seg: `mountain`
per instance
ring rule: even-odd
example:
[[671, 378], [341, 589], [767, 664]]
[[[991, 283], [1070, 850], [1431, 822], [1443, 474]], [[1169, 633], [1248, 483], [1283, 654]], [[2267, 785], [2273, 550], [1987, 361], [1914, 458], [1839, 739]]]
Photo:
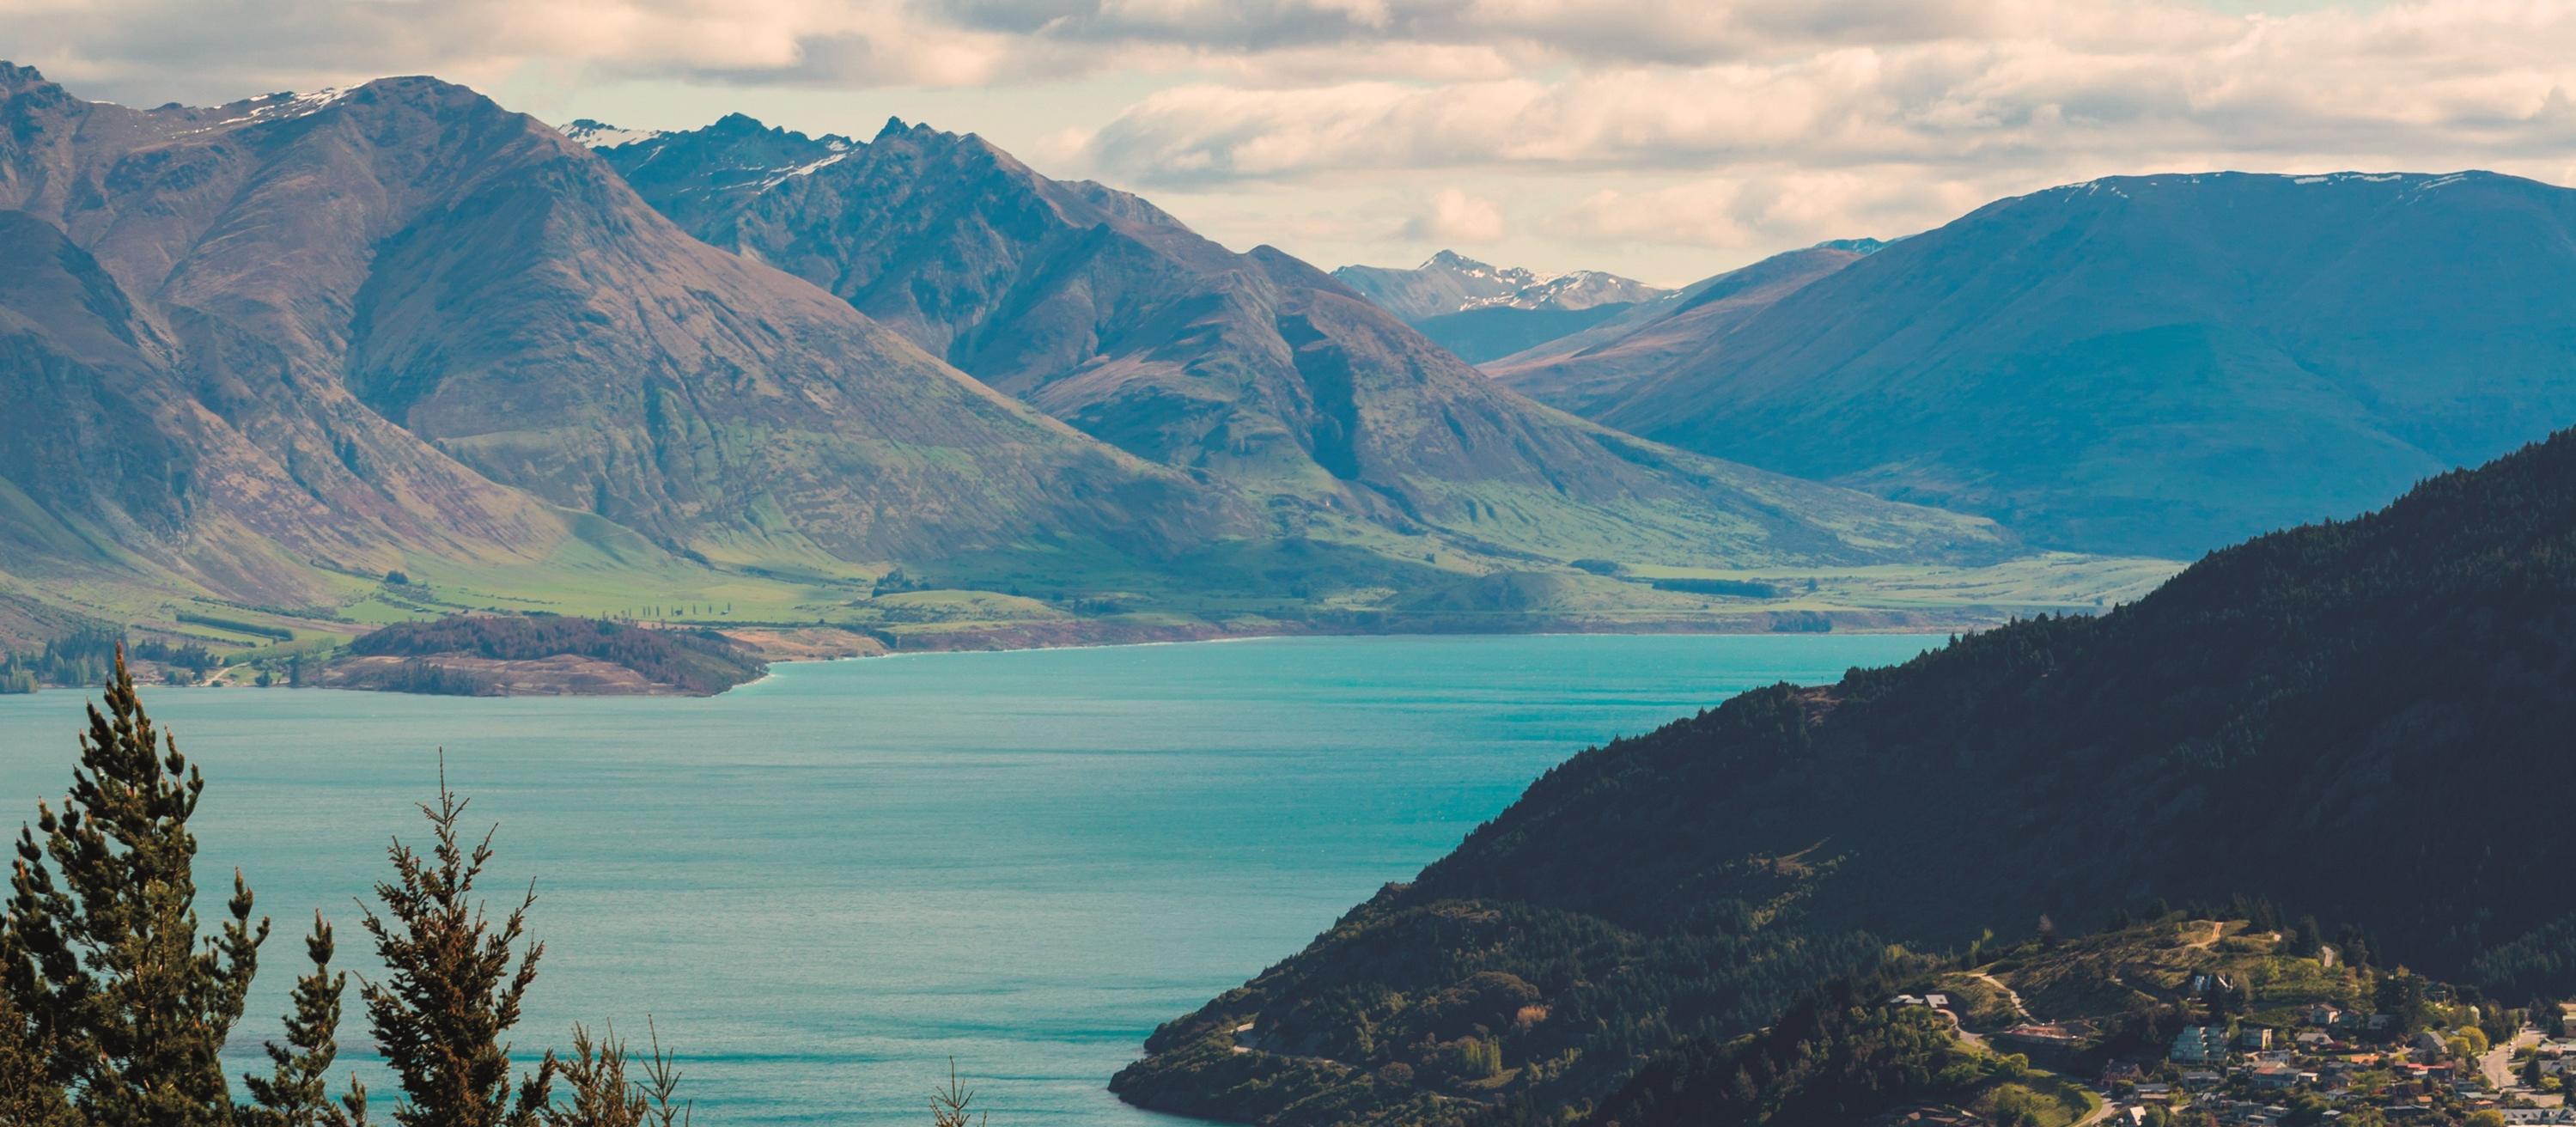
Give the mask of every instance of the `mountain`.
[[1332, 272], [1334, 278], [1421, 331], [1429, 339], [1471, 363], [1480, 363], [1532, 348], [1603, 323], [1640, 304], [1673, 292], [1605, 272], [1587, 270], [1548, 275], [1517, 267], [1497, 267], [1443, 250], [1414, 270], [1347, 265]]
[[1582, 416], [1598, 413], [1626, 397], [1637, 383], [1691, 357], [1713, 350], [1713, 344], [1793, 292], [1860, 259], [1883, 245], [1874, 240], [1846, 240], [1782, 254], [1701, 281], [1662, 298], [1624, 308], [1598, 324], [1483, 363], [1487, 374], [1527, 396]]
[[1671, 291], [1605, 272], [1585, 270], [1550, 275], [1519, 267], [1497, 267], [1443, 249], [1418, 267], [1408, 269], [1351, 265], [1335, 269], [1331, 276], [1398, 317], [1414, 324], [1444, 315], [1489, 308], [1576, 312], [1606, 305], [1624, 306], [1657, 298]]
[[0, 346], [11, 409], [0, 420], [9, 570], [34, 582], [109, 566], [264, 607], [330, 605], [345, 575], [378, 575], [416, 555], [454, 562], [541, 566], [573, 550], [603, 567], [912, 562], [980, 553], [1100, 551], [1147, 563], [1268, 527], [1244, 501], [1105, 446], [963, 375], [805, 282], [689, 238], [587, 150], [467, 89], [425, 78], [386, 79], [348, 90], [143, 111], [78, 100], [28, 68], [0, 68]]
[[2429, 474], [2487, 459], [2576, 418], [2576, 197], [2570, 190], [2511, 176], [2471, 174], [2171, 175], [2108, 178], [1995, 202], [1937, 230], [1900, 241], [1805, 287], [1643, 376], [1592, 416], [1635, 433], [1728, 459], [1988, 516], [2052, 546], [2185, 557], [2265, 530], [2362, 511]]
[[[1726, 1038], [1766, 1024], [1803, 990], [1877, 965], [1892, 945], [1963, 951], [1991, 930], [2013, 941], [2052, 919], [2077, 930], [2167, 901], [2271, 904], [2284, 919], [2311, 916], [2372, 955], [2514, 999], [2576, 992], [2576, 844], [2545, 827], [2576, 800], [2576, 767], [2566, 736], [2576, 712], [2576, 432], [2565, 432], [2477, 470], [2442, 474], [2371, 516], [2270, 534], [2213, 554], [2140, 601], [2098, 617], [2045, 617], [1971, 635], [1898, 667], [1854, 671], [1832, 686], [1761, 688], [1652, 733], [1592, 749], [1551, 770], [1448, 856], [1355, 909], [1299, 954], [1160, 1030], [1114, 1088], [1150, 1108], [1268, 1123], [1425, 1122], [1455, 1114], [1455, 1100], [1530, 1097], [1542, 1108], [1583, 1106], [1608, 1094], [1648, 1056], [1690, 1038]], [[1451, 1067], [1463, 1037], [1491, 1069]]]
[[1512, 394], [1321, 271], [1267, 246], [1239, 254], [1201, 237], [1145, 200], [1095, 184], [1050, 180], [980, 138], [891, 121], [870, 140], [805, 136], [734, 114], [700, 130], [663, 134], [599, 150], [645, 198], [704, 241], [798, 275], [965, 372], [1134, 455], [1250, 495], [1292, 529], [1346, 527], [1340, 536], [1409, 538], [1406, 553], [1437, 550], [1425, 537], [1495, 560], [1610, 558], [1672, 564], [1719, 559], [1881, 560], [1994, 557], [2007, 549], [1985, 526], [1926, 509], [1883, 507], [1856, 495], [1682, 453], [1570, 417]]

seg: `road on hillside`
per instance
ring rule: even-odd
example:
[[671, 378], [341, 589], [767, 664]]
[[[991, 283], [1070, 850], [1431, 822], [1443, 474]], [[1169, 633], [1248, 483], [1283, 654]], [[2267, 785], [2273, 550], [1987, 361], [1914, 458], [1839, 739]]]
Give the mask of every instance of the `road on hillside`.
[[2507, 1042], [2494, 1047], [2480, 1058], [2480, 1065], [2491, 1089], [2499, 1092], [2513, 1084], [2512, 1058], [2514, 1051], [2521, 1048], [2536, 1046], [2542, 1037], [2537, 1028], [2526, 1027]]

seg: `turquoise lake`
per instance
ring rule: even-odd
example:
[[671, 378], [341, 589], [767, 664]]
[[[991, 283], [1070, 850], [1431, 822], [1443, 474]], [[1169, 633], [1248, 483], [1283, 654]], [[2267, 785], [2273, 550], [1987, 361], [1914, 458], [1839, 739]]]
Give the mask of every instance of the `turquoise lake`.
[[[1121, 1105], [1102, 1088], [1152, 1029], [1290, 954], [1385, 882], [1408, 879], [1559, 760], [1611, 736], [1640, 732], [1757, 684], [1832, 680], [1849, 667], [1903, 661], [1938, 638], [1827, 636], [1318, 638], [893, 658], [779, 667], [773, 677], [713, 699], [455, 699], [305, 690], [146, 690], [145, 703], [209, 777], [197, 820], [202, 884], [218, 884], [238, 864], [276, 925], [238, 1051], [245, 1071], [275, 1030], [316, 908], [339, 926], [343, 965], [369, 971], [356, 903], [383, 874], [387, 835], [424, 836], [413, 804], [434, 795], [438, 746], [475, 826], [499, 823], [487, 888], [498, 910], [535, 879], [534, 932], [549, 945], [518, 1046], [561, 1046], [575, 1020], [642, 1035], [648, 1013], [681, 1055], [702, 1125], [737, 1127], [916, 1120], [951, 1057], [997, 1125], [1174, 1123]], [[67, 784], [84, 693], [0, 697], [0, 824], [15, 825]], [[364, 1022], [353, 988], [342, 1044], [364, 1051]], [[394, 1094], [374, 1077], [380, 1110]]]

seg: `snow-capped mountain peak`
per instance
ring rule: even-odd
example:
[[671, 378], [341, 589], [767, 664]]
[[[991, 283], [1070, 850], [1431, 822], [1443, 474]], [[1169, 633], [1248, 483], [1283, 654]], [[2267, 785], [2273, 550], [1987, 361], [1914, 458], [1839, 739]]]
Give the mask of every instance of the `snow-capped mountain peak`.
[[591, 149], [612, 148], [651, 140], [664, 135], [662, 131], [624, 129], [586, 117], [562, 125], [557, 128], [566, 138]]

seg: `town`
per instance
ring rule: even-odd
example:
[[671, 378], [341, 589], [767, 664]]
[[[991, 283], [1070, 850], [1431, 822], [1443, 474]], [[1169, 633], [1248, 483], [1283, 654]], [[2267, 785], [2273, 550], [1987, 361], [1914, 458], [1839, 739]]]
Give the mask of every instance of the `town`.
[[[2255, 1127], [2576, 1124], [2565, 1092], [2576, 1069], [2576, 1013], [2566, 1004], [2533, 1000], [2517, 1007], [2396, 968], [2362, 963], [2306, 928], [2176, 916], [2081, 939], [2036, 941], [1970, 969], [1940, 972], [1887, 1000], [1892, 1007], [1930, 1009], [1966, 1046], [2009, 1062], [2007, 1070], [2068, 1078], [2092, 1101], [2089, 1113], [2062, 1118], [2070, 1127], [2123, 1122], [2142, 1127]], [[1880, 1123], [1933, 1127], [2059, 1127], [2047, 1115], [1964, 1102], [1916, 1104], [1881, 1117]]]

